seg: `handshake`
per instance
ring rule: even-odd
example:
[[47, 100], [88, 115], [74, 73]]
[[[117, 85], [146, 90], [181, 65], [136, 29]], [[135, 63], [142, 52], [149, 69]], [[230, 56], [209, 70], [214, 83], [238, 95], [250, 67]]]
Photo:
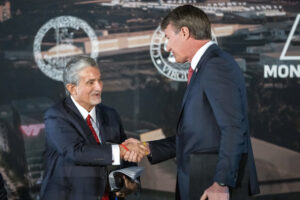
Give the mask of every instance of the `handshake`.
[[145, 142], [142, 142], [138, 140], [133, 138], [130, 138], [126, 140], [121, 144], [119, 145], [120, 151], [120, 158], [126, 161], [133, 162], [139, 162], [143, 159], [142, 158], [150, 154], [150, 151], [149, 144]]

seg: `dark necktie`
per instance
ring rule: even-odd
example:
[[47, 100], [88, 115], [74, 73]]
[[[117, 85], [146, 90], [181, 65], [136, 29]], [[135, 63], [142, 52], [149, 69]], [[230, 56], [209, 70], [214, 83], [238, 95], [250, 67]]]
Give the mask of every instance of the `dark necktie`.
[[188, 77], [187, 84], [189, 84], [191, 78], [194, 70], [193, 69], [191, 66], [188, 71]]
[[97, 143], [100, 144], [100, 141], [95, 130], [92, 125], [91, 121], [91, 117], [89, 114], [86, 119], [88, 125]]

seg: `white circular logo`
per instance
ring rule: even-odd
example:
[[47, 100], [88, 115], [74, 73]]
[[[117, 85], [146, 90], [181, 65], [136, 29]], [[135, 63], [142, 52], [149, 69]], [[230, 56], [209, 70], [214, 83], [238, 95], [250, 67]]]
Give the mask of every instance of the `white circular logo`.
[[[60, 16], [50, 20], [41, 27], [37, 33], [34, 40], [33, 51], [35, 60], [38, 66], [43, 73], [49, 77], [53, 79], [58, 81], [62, 81], [62, 76], [64, 68], [68, 62], [73, 56], [90, 53], [90, 57], [96, 59], [98, 55], [98, 43], [96, 35], [92, 28], [83, 20], [76, 17], [70, 16]], [[90, 48], [89, 50], [85, 48]], [[85, 39], [88, 37], [88, 40]]]
[[[171, 52], [167, 52], [166, 48], [167, 42], [165, 38], [165, 34], [164, 33], [159, 26], [154, 32], [151, 40], [150, 49], [150, 54], [152, 61], [154, 65], [160, 73], [169, 78], [176, 81], [187, 81], [187, 77], [188, 71], [190, 64], [188, 63], [176, 63], [175, 57], [174, 56]], [[212, 40], [217, 43], [217, 41], [215, 36], [212, 32]]]

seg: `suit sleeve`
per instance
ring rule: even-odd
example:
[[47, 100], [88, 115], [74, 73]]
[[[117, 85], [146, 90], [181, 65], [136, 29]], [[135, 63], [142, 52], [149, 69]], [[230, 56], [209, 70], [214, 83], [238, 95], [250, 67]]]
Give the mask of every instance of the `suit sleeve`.
[[119, 144], [123, 143], [127, 138], [127, 136], [124, 131], [124, 127], [123, 126], [122, 121], [119, 114], [118, 115], [117, 111], [115, 111], [115, 114], [118, 121], [119, 127], [120, 136], [120, 140]]
[[[125, 134], [123, 126], [122, 121], [119, 114], [118, 115], [117, 111], [114, 110], [115, 115], [119, 125], [120, 139], [119, 144], [123, 143], [127, 138], [127, 135]], [[119, 167], [124, 168], [133, 166], [137, 166], [137, 164], [133, 162], [121, 161], [121, 166]]]
[[83, 138], [82, 138], [73, 124], [69, 122], [65, 117], [59, 116], [52, 109], [46, 113], [45, 118], [45, 129], [47, 144], [62, 156], [66, 159], [73, 162], [77, 165], [95, 165], [95, 166], [112, 164], [112, 149], [111, 145], [105, 144], [100, 145], [92, 144], [87, 144]]
[[231, 66], [220, 59], [214, 63], [207, 66], [206, 74], [203, 74], [204, 79], [203, 83], [206, 96], [215, 116], [220, 132], [220, 146], [218, 155], [219, 159], [216, 167], [216, 171], [214, 181], [224, 183], [231, 187], [235, 187], [240, 160], [245, 146], [247, 129], [246, 121], [247, 119], [244, 107], [246, 103], [241, 94], [240, 83], [238, 80], [241, 80], [235, 76], [242, 76], [242, 74], [236, 71], [237, 69]]
[[176, 155], [176, 136], [172, 136], [165, 139], [153, 141], [149, 142], [150, 146], [151, 156], [148, 156], [148, 158], [151, 164], [155, 164], [161, 162], [175, 157]]

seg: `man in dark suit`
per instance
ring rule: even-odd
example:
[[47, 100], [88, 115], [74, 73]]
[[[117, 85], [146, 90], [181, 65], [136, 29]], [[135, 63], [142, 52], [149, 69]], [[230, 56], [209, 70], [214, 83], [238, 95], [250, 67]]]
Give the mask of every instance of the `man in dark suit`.
[[[129, 144], [127, 147], [121, 144], [126, 138], [119, 115], [115, 110], [101, 103], [101, 95], [103, 86], [100, 71], [95, 61], [88, 57], [78, 56], [69, 62], [64, 70], [63, 78], [65, 87], [68, 95], [63, 101], [55, 105], [46, 112], [45, 117], [46, 150], [45, 155], [45, 167], [44, 178], [41, 189], [40, 195], [42, 200], [92, 200], [109, 199], [110, 195], [107, 190], [107, 167], [111, 165], [120, 165], [122, 159], [126, 155], [132, 159], [139, 161], [142, 157], [138, 154], [140, 149]], [[118, 196], [123, 196], [137, 188], [137, 183], [125, 181], [127, 190], [123, 190]], [[128, 148], [132, 154], [128, 156]]]
[[[176, 193], [177, 199], [186, 200], [206, 199], [213, 200], [224, 200], [231, 199], [244, 200], [252, 197], [247, 196], [259, 193], [259, 189], [249, 133], [247, 114], [247, 102], [244, 78], [240, 68], [231, 56], [220, 49], [211, 39], [211, 27], [207, 16], [202, 10], [190, 5], [186, 5], [175, 8], [162, 20], [161, 27], [167, 40], [167, 50], [175, 56], [176, 62], [181, 63], [188, 62], [192, 64], [188, 74], [188, 85], [183, 100], [179, 117], [176, 136], [148, 143], [150, 152], [149, 161], [154, 164], [176, 156], [177, 168], [177, 182]], [[126, 143], [137, 142], [130, 138]]]

